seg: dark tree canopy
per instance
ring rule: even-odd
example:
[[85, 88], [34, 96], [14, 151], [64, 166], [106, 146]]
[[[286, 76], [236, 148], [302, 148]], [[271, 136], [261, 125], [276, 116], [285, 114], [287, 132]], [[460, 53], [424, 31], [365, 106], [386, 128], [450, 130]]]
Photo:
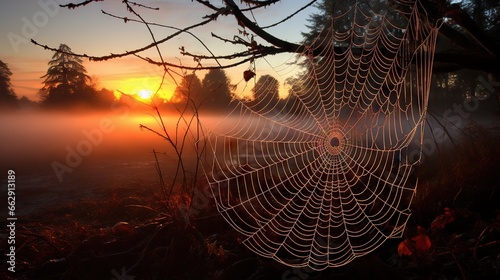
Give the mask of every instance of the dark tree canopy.
[[27, 108], [33, 108], [37, 106], [39, 104], [36, 102], [31, 100], [25, 96], [23, 96], [19, 98], [19, 103], [20, 107]]
[[67, 105], [72, 103], [79, 102], [89, 98], [92, 93], [89, 92], [90, 86], [87, 84], [91, 81], [83, 64], [82, 60], [78, 57], [70, 55], [71, 50], [66, 44], [62, 44], [58, 47], [60, 52], [55, 52], [51, 59], [48, 63], [49, 67], [46, 74], [42, 76], [44, 85], [40, 92], [43, 104], [48, 105]]
[[42, 76], [44, 85], [40, 92], [42, 100], [42, 104], [48, 106], [89, 105], [94, 106], [109, 105], [115, 97], [110, 91], [103, 89], [98, 92], [92, 82], [92, 78], [88, 75], [81, 58], [72, 54], [71, 50], [66, 44], [61, 44], [48, 63], [49, 67], [46, 74]]
[[203, 106], [208, 109], [222, 109], [227, 108], [232, 99], [232, 97], [230, 81], [224, 70], [220, 69], [211, 69], [205, 76], [202, 81], [202, 86], [203, 92], [207, 98], [206, 104]]
[[262, 75], [257, 81], [253, 89], [255, 106], [257, 106], [257, 109], [271, 109], [278, 105], [279, 97], [279, 84], [278, 80], [270, 75]]
[[11, 82], [10, 78], [12, 74], [7, 64], [0, 60], [0, 107], [17, 107], [17, 97], [12, 88]]
[[180, 103], [185, 104], [188, 100], [192, 100], [194, 106], [199, 107], [204, 103], [205, 98], [203, 95], [203, 91], [201, 82], [197, 75], [195, 73], [191, 74], [187, 74], [183, 77], [178, 85], [175, 90], [173, 96], [171, 100], [174, 103]]
[[183, 76], [175, 90], [173, 96], [170, 101], [174, 103], [182, 104], [191, 103], [187, 104], [193, 108], [205, 110], [215, 110], [226, 109], [231, 101], [232, 97], [230, 80], [223, 69], [210, 69], [202, 80], [194, 73]]
[[500, 2], [497, 0], [475, 0], [473, 1], [462, 1], [460, 4], [463, 9], [473, 18], [477, 25], [492, 37], [492, 39], [495, 39], [497, 43], [500, 43]]

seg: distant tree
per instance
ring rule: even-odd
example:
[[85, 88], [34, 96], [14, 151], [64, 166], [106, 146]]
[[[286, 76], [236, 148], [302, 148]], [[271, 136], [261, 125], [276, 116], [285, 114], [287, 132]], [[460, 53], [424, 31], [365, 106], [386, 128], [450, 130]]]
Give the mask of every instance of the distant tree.
[[18, 102], [17, 97], [12, 88], [11, 84], [10, 77], [12, 74], [7, 64], [0, 60], [0, 106], [3, 107], [16, 107]]
[[90, 84], [91, 79], [82, 63], [82, 61], [79, 57], [71, 55], [71, 50], [66, 44], [61, 44], [57, 53], [56, 51], [48, 63], [49, 67], [46, 74], [42, 76], [44, 85], [40, 92], [43, 105], [65, 105], [91, 101], [95, 96], [95, 91]]
[[97, 104], [96, 105], [103, 108], [109, 108], [116, 99], [116, 98], [113, 91], [105, 88], [99, 89], [101, 90], [96, 91], [96, 99]]
[[271, 109], [275, 107], [278, 103], [279, 99], [279, 84], [278, 80], [270, 75], [263, 75], [257, 81], [253, 90], [254, 96], [254, 102], [257, 110], [266, 109]]
[[282, 101], [284, 110], [289, 114], [293, 114], [297, 113], [298, 110], [299, 112], [299, 106], [298, 108], [300, 102], [299, 99], [300, 95], [303, 94], [304, 90], [302, 81], [297, 77], [291, 77], [285, 80], [285, 82], [288, 87], [288, 90], [287, 95]]
[[37, 102], [31, 100], [25, 96], [21, 96], [23, 97], [19, 98], [19, 106], [22, 108], [32, 108], [37, 106], [38, 105]]
[[89, 89], [87, 91], [88, 98], [87, 103], [94, 106], [94, 107], [98, 107], [102, 109], [109, 109], [112, 104], [116, 99], [115, 95], [113, 90], [106, 89], [100, 86], [99, 78], [93, 75], [90, 80], [88, 85]]
[[231, 101], [232, 97], [230, 81], [226, 74], [224, 70], [220, 69], [212, 69], [204, 76], [202, 83], [203, 94], [205, 95], [206, 101], [203, 105], [203, 108], [214, 109], [223, 109], [227, 107]]
[[194, 74], [188, 74], [184, 76], [179, 84], [175, 90], [171, 102], [176, 103], [185, 103], [189, 100], [195, 104], [190, 104], [191, 107], [193, 105], [197, 107], [203, 103], [206, 98], [203, 95], [203, 91], [201, 82], [197, 75], [193, 73]]

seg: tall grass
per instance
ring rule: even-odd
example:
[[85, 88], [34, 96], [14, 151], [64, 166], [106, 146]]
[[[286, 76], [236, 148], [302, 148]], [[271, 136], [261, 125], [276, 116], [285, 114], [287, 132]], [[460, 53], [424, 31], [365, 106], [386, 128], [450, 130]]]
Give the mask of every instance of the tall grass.
[[486, 213], [493, 213], [499, 199], [500, 187], [499, 170], [500, 172], [500, 127], [486, 128], [475, 123], [471, 123], [461, 131], [460, 137], [454, 141], [455, 145], [445, 149], [441, 149], [420, 166], [419, 174], [419, 184], [413, 207], [413, 212], [418, 213], [419, 217], [424, 220], [426, 216], [433, 217], [442, 212], [444, 207], [456, 207], [465, 208]]

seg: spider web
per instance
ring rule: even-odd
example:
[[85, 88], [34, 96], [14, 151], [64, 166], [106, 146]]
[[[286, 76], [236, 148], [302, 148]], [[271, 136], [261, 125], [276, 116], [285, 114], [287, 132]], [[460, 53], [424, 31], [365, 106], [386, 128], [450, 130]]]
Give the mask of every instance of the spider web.
[[[231, 226], [244, 236], [243, 244], [256, 253], [294, 267], [309, 267], [316, 270], [341, 266], [376, 249], [387, 239], [401, 236], [410, 213], [410, 205], [416, 189], [415, 179], [411, 179], [412, 167], [419, 162], [437, 28], [428, 23], [426, 16], [418, 2], [400, 0], [396, 1], [361, 1], [351, 4], [338, 1], [328, 23], [322, 31], [309, 41], [309, 46], [297, 64], [305, 71], [291, 88], [289, 97], [279, 102], [269, 98], [250, 100], [235, 99], [235, 110], [207, 134], [211, 155], [206, 172], [218, 210]], [[265, 84], [257, 89], [265, 93], [273, 89]]]

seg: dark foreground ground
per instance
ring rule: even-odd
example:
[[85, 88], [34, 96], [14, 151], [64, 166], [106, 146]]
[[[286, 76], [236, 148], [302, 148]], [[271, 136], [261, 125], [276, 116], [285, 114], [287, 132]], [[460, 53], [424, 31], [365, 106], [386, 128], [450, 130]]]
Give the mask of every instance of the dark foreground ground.
[[[193, 220], [191, 225], [186, 225], [185, 220], [176, 220], [167, 213], [159, 213], [154, 209], [160, 209], [164, 206], [151, 195], [144, 197], [144, 191], [133, 186], [111, 190], [96, 199], [82, 201], [45, 210], [30, 217], [19, 217], [20, 225], [17, 231], [16, 273], [7, 272], [6, 257], [2, 258], [2, 279], [290, 279], [497, 279], [500, 275], [500, 212], [482, 213], [462, 208], [448, 208], [430, 222], [420, 225], [428, 229], [418, 233], [416, 218], [411, 220], [407, 230], [409, 252], [401, 256], [401, 240], [390, 240], [371, 255], [357, 259], [345, 267], [316, 272], [306, 269], [291, 269], [269, 260], [258, 257], [239, 244], [239, 235], [230, 229], [216, 212]], [[418, 239], [428, 237], [431, 246], [428, 250]], [[2, 248], [7, 248], [4, 239]], [[9, 252], [2, 251], [3, 256]]]
[[[1, 234], [1, 279], [256, 279], [500, 279], [500, 173], [500, 150], [498, 133], [472, 126], [469, 134], [475, 136], [457, 143], [453, 151], [442, 153], [419, 169], [419, 187], [413, 206], [413, 214], [409, 222], [403, 240], [390, 240], [374, 252], [343, 267], [314, 272], [308, 269], [292, 269], [255, 255], [240, 244], [242, 238], [226, 224], [209, 200], [193, 202], [193, 207], [200, 210], [193, 212], [187, 224], [184, 209], [177, 207], [190, 201], [189, 195], [184, 195], [179, 191], [173, 191], [168, 208], [164, 193], [156, 185], [137, 182], [102, 190], [93, 197], [45, 208], [25, 216], [19, 216], [16, 225], [16, 273], [8, 271], [8, 233]], [[2, 229], [7, 227], [6, 221], [1, 221]]]

